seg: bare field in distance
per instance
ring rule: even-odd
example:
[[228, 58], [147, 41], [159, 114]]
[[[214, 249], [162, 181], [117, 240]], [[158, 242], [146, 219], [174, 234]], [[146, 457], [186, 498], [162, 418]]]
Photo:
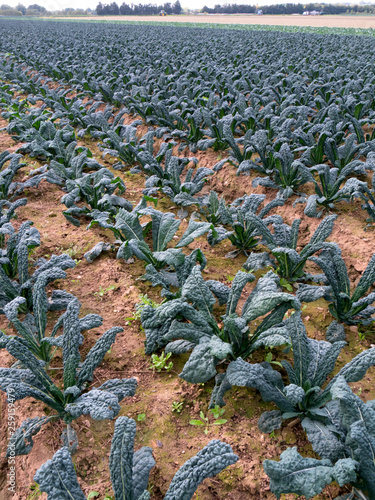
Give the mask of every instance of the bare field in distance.
[[253, 25], [290, 26], [313, 27], [348, 28], [375, 28], [375, 16], [351, 16], [333, 15], [313, 16], [291, 15], [265, 15], [261, 16], [253, 15], [237, 14], [239, 15], [172, 15], [163, 17], [153, 16], [93, 16], [61, 18], [67, 20], [72, 19], [106, 21], [149, 21], [194, 23], [234, 24]]

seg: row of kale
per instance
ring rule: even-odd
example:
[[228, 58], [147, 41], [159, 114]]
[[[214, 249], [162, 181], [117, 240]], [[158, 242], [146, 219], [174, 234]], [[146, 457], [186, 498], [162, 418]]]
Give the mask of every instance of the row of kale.
[[[311, 120], [305, 120], [304, 125], [296, 128], [295, 120], [280, 116], [280, 126], [275, 125], [266, 112], [264, 124], [252, 116], [249, 123], [227, 114], [216, 122], [203, 112], [207, 128], [201, 135], [207, 134], [210, 139], [200, 139], [197, 143], [200, 149], [229, 149], [230, 156], [213, 167], [218, 170], [228, 161], [238, 167], [237, 174], [258, 172], [263, 175], [253, 180], [253, 186], [262, 185], [277, 189], [280, 196], [287, 198], [296, 193], [301, 186], [307, 183], [313, 183], [315, 194], [309, 196], [303, 195], [296, 201], [306, 203], [305, 214], [319, 218], [324, 210], [332, 209], [339, 201], [361, 198], [372, 222], [375, 218], [375, 201], [374, 186], [368, 186], [366, 179], [367, 172], [374, 169], [375, 144], [371, 135], [365, 135], [362, 129], [363, 121], [332, 112], [325, 115], [323, 124], [311, 126]], [[169, 168], [170, 153], [166, 153], [175, 145], [174, 136], [184, 145], [184, 134], [176, 133], [169, 127], [151, 128], [140, 140], [137, 136], [138, 120], [129, 125], [123, 125], [124, 117], [128, 109], [124, 107], [117, 115], [110, 105], [103, 111], [98, 111], [101, 102], [83, 103], [83, 95], [67, 98], [68, 90], [51, 90], [39, 76], [32, 88], [44, 92], [36, 97], [45, 101], [45, 106], [33, 109], [28, 115], [21, 113], [27, 103], [23, 98], [12, 99], [6, 89], [3, 93], [3, 102], [12, 109], [2, 114], [10, 121], [8, 130], [16, 139], [29, 141], [22, 151], [41, 159], [49, 158], [59, 148], [64, 158], [58, 158], [59, 163], [68, 162], [72, 147], [63, 153], [62, 138], [69, 144], [74, 138], [73, 131], [68, 128], [53, 144], [55, 151], [49, 151], [49, 142], [57, 134], [51, 123], [45, 124], [46, 120], [67, 122], [80, 128], [78, 136], [89, 134], [102, 140], [103, 156], [112, 155], [120, 160], [114, 168], [132, 164], [136, 161], [149, 178], [144, 192], [149, 195], [161, 190], [173, 199], [175, 203], [186, 206], [196, 202], [193, 196], [198, 193], [205, 178], [213, 172], [200, 168], [192, 178], [193, 170], [188, 174], [184, 183], [181, 178], [184, 162], [175, 158]], [[165, 141], [157, 154], [153, 155], [154, 137], [163, 137]], [[81, 172], [64, 172], [63, 177], [73, 178]], [[189, 118], [195, 134], [199, 127], [193, 118]], [[241, 130], [243, 124], [245, 135], [239, 138], [234, 138]], [[54, 112], [47, 111], [46, 106], [53, 108]], [[165, 166], [160, 165], [166, 155]], [[244, 104], [246, 111], [254, 112]], [[25, 85], [18, 84], [18, 88], [24, 89]], [[61, 183], [61, 178], [54, 181]]]
[[[371, 118], [374, 106], [372, 89], [373, 79], [372, 40], [365, 38], [269, 33], [250, 33], [151, 27], [147, 30], [134, 26], [92, 26], [43, 23], [37, 26], [45, 36], [41, 39], [34, 24], [4, 23], [4, 32], [10, 35], [1, 43], [1, 49], [15, 61], [21, 61], [40, 74], [46, 74], [81, 91], [101, 96], [98, 100], [135, 106], [134, 110], [147, 120], [160, 120], [159, 126], [171, 126], [171, 130], [183, 130], [183, 119], [205, 109], [217, 120], [225, 115], [253, 115], [257, 127], [268, 129], [271, 123], [277, 129], [283, 125], [280, 120], [273, 123], [276, 118], [306, 120], [309, 116], [314, 126], [333, 114], [338, 120]], [[31, 82], [24, 78], [16, 64], [8, 70], [11, 81], [17, 81], [29, 92], [36, 94], [34, 85], [38, 75]], [[202, 126], [206, 118], [198, 115], [194, 118], [196, 124]], [[199, 51], [199, 44], [206, 46], [204, 51]]]

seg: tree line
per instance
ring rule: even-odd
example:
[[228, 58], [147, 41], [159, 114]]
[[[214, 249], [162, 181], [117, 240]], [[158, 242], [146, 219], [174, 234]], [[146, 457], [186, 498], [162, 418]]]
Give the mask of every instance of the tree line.
[[228, 4], [220, 5], [218, 4], [211, 8], [204, 6], [201, 12], [212, 14], [251, 14], [256, 13], [260, 8], [264, 14], [275, 15], [301, 14], [306, 11], [319, 11], [325, 14], [335, 15], [340, 14], [357, 14], [355, 13], [375, 14], [375, 5], [355, 5], [351, 6], [336, 4], [335, 5], [318, 3], [300, 4], [285, 3], [287, 4], [278, 4], [259, 7], [255, 5], [237, 4]]
[[110, 4], [102, 4], [101, 2], [97, 5], [96, 10], [97, 15], [158, 15], [162, 11], [169, 15], [172, 14], [180, 14], [182, 10], [179, 0], [177, 0], [173, 5], [168, 2], [163, 5], [147, 4], [137, 4], [139, 5], [122, 3], [119, 7], [114, 1]]
[[92, 15], [94, 12], [90, 9], [83, 9], [65, 8], [60, 11], [56, 11], [50, 12], [44, 7], [37, 4], [32, 4], [27, 7], [20, 3], [16, 7], [12, 7], [6, 4], [0, 5], [0, 16], [16, 17], [25, 16], [36, 17], [43, 16], [56, 15], [67, 16], [88, 15]]
[[26, 8], [23, 4], [19, 4], [15, 7], [12, 7], [6, 4], [2, 4], [0, 7], [0, 15], [7, 16], [20, 16], [24, 15], [33, 16], [37, 16], [42, 15], [47, 13], [47, 9], [37, 4], [33, 4]]

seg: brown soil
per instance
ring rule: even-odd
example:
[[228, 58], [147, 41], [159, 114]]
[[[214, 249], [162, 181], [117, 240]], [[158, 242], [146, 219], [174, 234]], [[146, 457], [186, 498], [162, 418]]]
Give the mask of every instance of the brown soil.
[[[16, 143], [12, 138], [5, 130], [2, 131], [0, 131], [0, 152], [2, 152], [6, 150], [11, 153], [11, 152], [15, 152], [21, 145], [22, 144], [16, 144]], [[0, 130], [8, 125], [7, 121], [0, 117]]]
[[[145, 413], [145, 420], [137, 424], [136, 448], [146, 445], [153, 448], [157, 466], [151, 471], [152, 500], [161, 500], [173, 475], [182, 464], [212, 439], [221, 438], [230, 444], [241, 459], [236, 464], [200, 486], [194, 498], [198, 500], [261, 500], [273, 499], [262, 465], [264, 458], [275, 459], [289, 446], [297, 446], [302, 454], [314, 455], [299, 424], [293, 427], [286, 425], [272, 437], [259, 431], [256, 422], [263, 411], [275, 408], [272, 404], [264, 403], [256, 391], [238, 387], [227, 394], [225, 411], [226, 425], [210, 427], [206, 436], [201, 428], [189, 425], [190, 419], [199, 418], [200, 409], [206, 414], [213, 382], [202, 385], [190, 385], [178, 378], [187, 356], [174, 357], [172, 373], [154, 373], [149, 368], [151, 359], [143, 354], [144, 335], [138, 321], [130, 321], [140, 294], [145, 294], [159, 302], [159, 291], [136, 279], [144, 272], [144, 264], [137, 260], [131, 264], [115, 259], [114, 254], [106, 253], [89, 265], [82, 255], [98, 241], [114, 241], [112, 234], [100, 228], [86, 230], [87, 220], [78, 228], [67, 223], [62, 213], [64, 207], [60, 202], [62, 193], [57, 186], [42, 182], [39, 189], [29, 189], [28, 204], [18, 210], [17, 225], [26, 220], [32, 220], [42, 235], [42, 243], [32, 258], [67, 252], [78, 261], [76, 268], [67, 272], [68, 277], [54, 285], [75, 294], [82, 304], [81, 314], [98, 313], [105, 319], [102, 327], [86, 333], [81, 353], [86, 353], [99, 335], [112, 326], [118, 325], [125, 328], [95, 374], [93, 385], [97, 386], [109, 378], [138, 377], [137, 395], [122, 402], [120, 414], [136, 418]], [[94, 490], [103, 495], [111, 490], [108, 468], [108, 459], [114, 422], [97, 422], [82, 416], [72, 424], [79, 436], [79, 448], [74, 460], [80, 483], [86, 495]], [[375, 244], [375, 232], [364, 230], [366, 214], [355, 204], [341, 206], [331, 239], [340, 244], [353, 281], [357, 280], [372, 255]], [[59, 438], [63, 427], [61, 423], [50, 423], [34, 439], [34, 448], [28, 456], [17, 457], [17, 494], [11, 498], [18, 500], [45, 499], [46, 495], [32, 496], [33, 474], [60, 447]], [[206, 272], [210, 278], [223, 280], [227, 285], [246, 259], [243, 255], [231, 260], [223, 258], [232, 247], [226, 241], [212, 249], [203, 237], [188, 247], [202, 247], [208, 260]], [[205, 193], [214, 189], [229, 201], [254, 191], [251, 186], [253, 176], [237, 178], [235, 168], [228, 164], [211, 178], [205, 187]], [[331, 319], [326, 302], [322, 300], [309, 306], [302, 312], [310, 336], [322, 339]], [[300, 231], [304, 244], [321, 221], [304, 217], [302, 204], [294, 208], [291, 200], [277, 210], [289, 223], [297, 217], [303, 218]], [[360, 342], [356, 326], [347, 331], [348, 345], [339, 359], [340, 366], [375, 342], [374, 330]], [[112, 171], [124, 179], [127, 187], [126, 197], [135, 203], [141, 200], [144, 176]], [[26, 418], [44, 414], [45, 406], [30, 398], [16, 403], [18, 424]], [[367, 400], [375, 398], [373, 383], [375, 372], [374, 367], [362, 381], [351, 386]], [[0, 500], [9, 499], [6, 487], [7, 462], [3, 457], [0, 466]], [[218, 160], [218, 152], [197, 153], [200, 166], [213, 166]], [[111, 162], [104, 162], [94, 140], [83, 140], [98, 161], [110, 166]], [[0, 426], [1, 458], [5, 454], [7, 431], [4, 417]], [[168, 199], [159, 196], [158, 209], [178, 212]], [[14, 142], [3, 132], [0, 136], [0, 150], [11, 148]], [[318, 499], [334, 498], [340, 490], [332, 484]], [[26, 160], [28, 165], [19, 171], [20, 178], [40, 164]], [[11, 366], [12, 360], [6, 352], [0, 351], [1, 366]], [[258, 187], [255, 192], [265, 193], [268, 201], [275, 196], [275, 191]], [[184, 403], [180, 414], [171, 412], [173, 401]], [[7, 415], [5, 396], [0, 399], [1, 415]], [[266, 351], [259, 351], [254, 356], [253, 361], [263, 361]], [[9, 333], [13, 331], [1, 317], [0, 326]], [[181, 234], [187, 224], [185, 220], [180, 229]], [[99, 296], [100, 286], [107, 292]], [[295, 495], [287, 495], [284, 499], [293, 499]], [[246, 289], [245, 295], [249, 293], [253, 285]]]
[[93, 16], [83, 17], [55, 18], [67, 20], [72, 19], [104, 21], [133, 21], [172, 22], [195, 23], [232, 24], [261, 25], [284, 26], [315, 27], [361, 28], [375, 28], [375, 16], [347, 16], [333, 15], [313, 16], [291, 15], [266, 15], [260, 16], [253, 14], [238, 14], [228, 15], [200, 14], [198, 15], [172, 15], [163, 17], [155, 16]]

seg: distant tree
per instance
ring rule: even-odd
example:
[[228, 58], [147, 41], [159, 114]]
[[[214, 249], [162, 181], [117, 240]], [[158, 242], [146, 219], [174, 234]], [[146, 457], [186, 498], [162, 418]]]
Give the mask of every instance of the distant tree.
[[37, 4], [32, 4], [34, 5], [29, 5], [28, 10], [35, 10], [42, 14], [46, 13], [46, 8]]
[[[285, 14], [301, 14], [305, 11], [322, 11], [326, 14], [342, 14], [346, 12], [347, 6], [343, 4], [323, 4], [319, 3], [301, 4], [283, 3], [285, 4], [273, 4], [262, 6], [261, 8], [264, 14], [276, 15]], [[215, 14], [219, 13], [222, 14], [249, 13], [256, 13], [258, 9], [256, 5], [238, 4], [217, 4], [212, 8], [204, 6], [201, 12]], [[375, 9], [373, 6], [365, 5], [355, 5], [353, 8], [353, 12], [363, 12], [365, 11], [375, 13]]]
[[119, 9], [118, 5], [114, 2], [112, 2], [109, 7], [109, 11], [110, 9], [109, 15], [119, 15]]
[[120, 7], [119, 10], [121, 15], [132, 15], [133, 13], [133, 11], [131, 7], [124, 2]]
[[103, 15], [103, 5], [100, 1], [96, 8], [96, 14], [99, 15]]
[[16, 10], [20, 12], [24, 15], [25, 15], [26, 11], [27, 10], [25, 6], [21, 4], [18, 4], [15, 8]]
[[175, 14], [179, 15], [181, 13], [182, 9], [181, 5], [179, 0], [176, 0], [172, 7], [173, 14]]
[[5, 16], [9, 17], [22, 16], [22, 13], [19, 11], [10, 7], [9, 8], [3, 9], [4, 6], [1, 6], [0, 9], [0, 16]]
[[72, 9], [73, 12], [69, 15], [77, 15], [81, 16], [86, 14], [85, 10], [81, 8], [76, 8], [78, 9]]
[[40, 16], [40, 12], [39, 11], [35, 9], [27, 8], [26, 12], [25, 13], [26, 17], [27, 16], [37, 17]]
[[171, 3], [168, 2], [167, 4], [166, 2], [162, 8], [168, 15], [172, 14], [173, 10], [172, 12], [172, 7]]

